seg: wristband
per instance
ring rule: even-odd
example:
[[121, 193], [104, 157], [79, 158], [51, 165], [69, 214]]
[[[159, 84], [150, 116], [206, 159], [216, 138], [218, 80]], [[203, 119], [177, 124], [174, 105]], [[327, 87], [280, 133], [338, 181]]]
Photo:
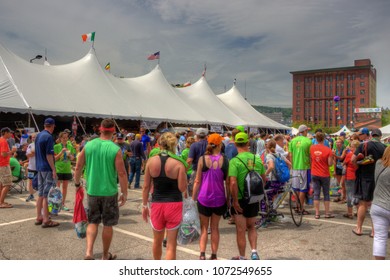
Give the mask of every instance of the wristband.
[[75, 183], [75, 187], [80, 187], [81, 183]]
[[146, 209], [148, 208], [148, 205], [142, 205], [143, 208]]

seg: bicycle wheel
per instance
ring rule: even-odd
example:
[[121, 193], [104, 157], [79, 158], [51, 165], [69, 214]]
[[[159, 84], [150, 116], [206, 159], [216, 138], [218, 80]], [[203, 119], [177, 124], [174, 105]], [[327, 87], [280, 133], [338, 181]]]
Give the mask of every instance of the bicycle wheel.
[[302, 211], [302, 207], [301, 203], [299, 199], [299, 193], [293, 190], [291, 190], [290, 193], [289, 203], [290, 207], [290, 211], [294, 224], [298, 227], [301, 225], [302, 221], [302, 216], [303, 218]]

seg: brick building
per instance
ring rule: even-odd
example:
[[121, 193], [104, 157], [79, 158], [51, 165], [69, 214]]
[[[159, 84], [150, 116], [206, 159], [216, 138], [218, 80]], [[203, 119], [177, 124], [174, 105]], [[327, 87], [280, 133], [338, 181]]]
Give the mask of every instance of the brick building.
[[[354, 108], [369, 108], [376, 107], [376, 71], [369, 58], [354, 61], [354, 66], [336, 68], [296, 71], [290, 72], [293, 76], [293, 114], [292, 112], [293, 121], [302, 122], [311, 122], [317, 124], [323, 124], [324, 127], [333, 127], [343, 125], [354, 126], [355, 121]], [[339, 96], [341, 100], [338, 104], [339, 118], [335, 107], [334, 96]]]

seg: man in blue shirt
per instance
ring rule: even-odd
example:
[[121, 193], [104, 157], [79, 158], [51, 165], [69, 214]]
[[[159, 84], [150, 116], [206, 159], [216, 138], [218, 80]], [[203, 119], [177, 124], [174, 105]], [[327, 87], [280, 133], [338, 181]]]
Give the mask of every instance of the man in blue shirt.
[[187, 162], [189, 166], [192, 164], [193, 173], [191, 175], [188, 186], [188, 192], [191, 197], [192, 193], [195, 177], [196, 179], [196, 175], [198, 163], [199, 158], [204, 155], [205, 152], [208, 144], [207, 140], [208, 130], [204, 128], [198, 128], [196, 132], [196, 136], [198, 141], [192, 144], [190, 147], [189, 156], [188, 154]]
[[36, 206], [37, 214], [35, 225], [42, 225], [42, 228], [54, 227], [60, 224], [49, 219], [48, 206], [48, 202], [47, 198], [50, 189], [53, 185], [54, 181], [57, 177], [55, 165], [54, 152], [54, 141], [52, 136], [55, 126], [55, 121], [51, 117], [44, 120], [44, 130], [36, 135], [35, 146], [36, 167], [38, 172], [38, 198]]
[[[151, 150], [151, 148], [150, 144], [151, 140], [149, 136], [147, 135], [144, 127], [141, 127], [140, 130], [141, 137], [141, 141], [143, 146], [143, 150], [145, 155], [146, 160], [147, 159]], [[142, 168], [141, 173], [144, 174], [144, 169], [146, 165], [146, 161], [144, 161], [144, 165], [143, 163], [141, 170]]]

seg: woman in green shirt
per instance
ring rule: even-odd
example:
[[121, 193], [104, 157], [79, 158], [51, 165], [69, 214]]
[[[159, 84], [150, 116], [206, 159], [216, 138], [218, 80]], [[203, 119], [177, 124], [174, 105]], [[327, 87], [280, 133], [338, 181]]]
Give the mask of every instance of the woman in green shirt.
[[62, 182], [63, 206], [63, 210], [68, 211], [70, 210], [65, 205], [68, 183], [72, 178], [71, 161], [75, 159], [76, 151], [72, 145], [69, 141], [68, 134], [67, 132], [61, 132], [59, 136], [59, 143], [55, 145], [54, 144], [55, 164], [58, 179], [57, 186], [60, 187]]

